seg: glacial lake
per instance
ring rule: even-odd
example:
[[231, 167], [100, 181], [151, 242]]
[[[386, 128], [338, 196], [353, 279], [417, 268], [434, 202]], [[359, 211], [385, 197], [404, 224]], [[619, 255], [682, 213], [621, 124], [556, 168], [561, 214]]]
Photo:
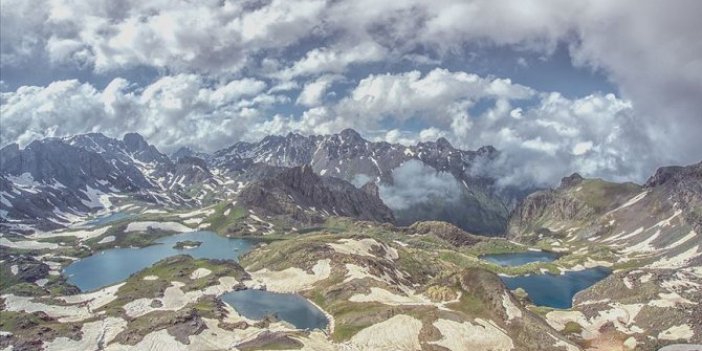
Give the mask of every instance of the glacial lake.
[[496, 264], [502, 266], [518, 266], [534, 262], [551, 262], [556, 260], [559, 256], [558, 254], [550, 252], [540, 251], [528, 251], [526, 252], [498, 254], [484, 255], [479, 257], [479, 258]]
[[295, 294], [284, 294], [258, 290], [250, 289], [227, 293], [221, 296], [222, 300], [232, 306], [237, 312], [246, 317], [252, 319], [259, 320], [268, 315], [275, 314], [278, 319], [286, 321], [292, 324], [299, 329], [322, 329], [326, 328], [328, 321], [323, 312], [303, 297]]
[[534, 274], [522, 276], [510, 277], [501, 277], [506, 286], [511, 290], [522, 288], [527, 292], [532, 302], [536, 305], [563, 309], [572, 307], [572, 299], [576, 293], [589, 287], [608, 276], [611, 272], [609, 269], [602, 267], [597, 267], [580, 271], [567, 272], [561, 275], [545, 274]]
[[[98, 252], [93, 255], [74, 262], [65, 268], [63, 272], [69, 282], [75, 285], [85, 292], [94, 290], [120, 282], [128, 278], [132, 274], [142, 270], [165, 258], [181, 254], [187, 254], [195, 258], [238, 260], [239, 256], [247, 252], [255, 245], [255, 241], [243, 239], [226, 238], [209, 231], [200, 231], [169, 236], [158, 239], [157, 244], [142, 248], [114, 248]], [[197, 248], [177, 250], [172, 247], [178, 242], [187, 240], [199, 241], [203, 243]]]

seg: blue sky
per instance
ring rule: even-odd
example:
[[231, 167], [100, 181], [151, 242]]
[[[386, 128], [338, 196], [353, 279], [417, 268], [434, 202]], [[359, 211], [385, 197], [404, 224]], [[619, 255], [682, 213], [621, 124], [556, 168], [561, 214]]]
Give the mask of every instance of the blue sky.
[[408, 144], [445, 137], [462, 149], [491, 144], [504, 152], [500, 170], [506, 182], [553, 184], [562, 176], [574, 171], [615, 180], [642, 180], [661, 164], [699, 162], [702, 148], [702, 45], [696, 33], [702, 31], [694, 14], [702, 13], [702, 3], [691, 0], [668, 6], [657, 1], [472, 1], [442, 0], [432, 3], [410, 0], [381, 3], [374, 1], [155, 1], [145, 2], [2, 0], [0, 77], [2, 145], [15, 141], [23, 145], [37, 138], [98, 131], [117, 138], [127, 131], [139, 131], [166, 153], [184, 145], [209, 152], [241, 140], [257, 140], [268, 134], [329, 134], [351, 127], [370, 139]]

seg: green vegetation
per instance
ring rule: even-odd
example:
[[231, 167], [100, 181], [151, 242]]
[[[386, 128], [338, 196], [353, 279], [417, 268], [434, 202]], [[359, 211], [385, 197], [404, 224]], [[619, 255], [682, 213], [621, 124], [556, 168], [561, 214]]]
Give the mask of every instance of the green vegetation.
[[285, 333], [277, 332], [271, 333], [261, 333], [256, 339], [249, 341], [237, 346], [237, 349], [243, 351], [272, 350], [287, 350], [300, 349], [304, 347], [304, 344], [292, 338]]
[[[237, 232], [241, 229], [237, 224], [241, 224], [240, 221], [246, 217], [248, 213], [246, 207], [233, 205], [228, 201], [224, 201], [214, 206], [215, 213], [206, 218], [203, 222], [209, 224], [208, 230], [216, 232], [220, 234], [229, 234]], [[229, 212], [225, 215], [228, 210]]]
[[565, 324], [563, 331], [562, 329], [562, 333], [567, 334], [579, 334], [581, 333], [583, 329], [581, 325], [573, 321], [570, 321]]
[[[172, 285], [173, 280], [186, 284], [181, 289], [185, 291], [201, 290], [209, 286], [217, 284], [220, 277], [231, 276], [241, 281], [248, 274], [238, 264], [232, 261], [199, 259], [195, 259], [186, 255], [178, 255], [161, 260], [151, 267], [134, 274], [126, 282], [117, 292], [117, 299], [102, 308], [112, 315], [122, 315], [122, 306], [131, 301], [141, 298], [155, 298], [162, 297], [165, 289]], [[208, 276], [193, 280], [189, 277], [197, 268], [205, 268], [212, 272]], [[143, 280], [147, 276], [156, 276], [156, 280]]]
[[[44, 289], [33, 283], [21, 282], [20, 283], [14, 282], [7, 287], [2, 289], [2, 294], [13, 294], [19, 296], [40, 296], [46, 294], [46, 292]], [[6, 283], [4, 280], [2, 283]]]
[[486, 309], [485, 302], [480, 299], [474, 295], [464, 293], [461, 297], [458, 302], [447, 305], [451, 309], [462, 312], [470, 316], [479, 317], [485, 317], [489, 316], [489, 311]]
[[599, 213], [608, 209], [614, 205], [618, 205], [622, 201], [631, 197], [641, 191], [641, 187], [633, 183], [617, 183], [609, 182], [599, 179], [587, 179], [582, 181], [576, 189], [581, 188], [578, 192], [571, 192], [575, 197], [589, 206]]
[[14, 338], [21, 340], [34, 340], [51, 341], [58, 337], [67, 337], [78, 341], [81, 336], [82, 323], [61, 323], [42, 312], [29, 313], [0, 310], [0, 329], [12, 333]]

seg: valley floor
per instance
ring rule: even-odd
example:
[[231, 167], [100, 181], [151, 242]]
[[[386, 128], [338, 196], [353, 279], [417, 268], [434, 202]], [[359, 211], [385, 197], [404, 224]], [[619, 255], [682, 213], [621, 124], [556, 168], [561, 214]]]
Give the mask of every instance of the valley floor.
[[[658, 267], [645, 260], [621, 260], [622, 251], [591, 241], [542, 238], [527, 245], [502, 239], [474, 237], [446, 223], [428, 222], [404, 228], [331, 216], [322, 225], [292, 232], [281, 229], [281, 220], [228, 204], [184, 213], [158, 213], [147, 211], [99, 224], [77, 223], [70, 229], [26, 236], [4, 235], [1, 240], [0, 350], [285, 350], [656, 350], [666, 345], [702, 342], [702, 270], [698, 267]], [[165, 236], [198, 230], [212, 230], [228, 237], [223, 223], [241, 228], [258, 242], [238, 262], [193, 258], [186, 254], [168, 257], [118, 283], [89, 292], [81, 292], [65, 280], [63, 269], [72, 262], [119, 247], [145, 247]], [[221, 300], [221, 295], [240, 289], [264, 289], [274, 292], [299, 294], [321, 309], [329, 322], [324, 330], [302, 330], [273, 316], [257, 320], [249, 319]], [[593, 267], [609, 267], [613, 274], [575, 296], [573, 308], [557, 309], [533, 305], [523, 291], [508, 291], [498, 275], [559, 274]], [[479, 258], [484, 254], [545, 250], [561, 254], [554, 262], [537, 262], [519, 266], [500, 266]], [[667, 260], [682, 260], [686, 257], [674, 257]]]

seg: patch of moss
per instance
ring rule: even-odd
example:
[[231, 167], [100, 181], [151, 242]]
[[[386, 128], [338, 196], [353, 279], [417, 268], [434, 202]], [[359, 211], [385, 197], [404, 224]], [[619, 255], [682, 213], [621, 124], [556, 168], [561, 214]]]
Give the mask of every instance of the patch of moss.
[[[117, 292], [117, 299], [102, 308], [110, 315], [123, 315], [123, 310], [121, 306], [131, 301], [141, 298], [153, 298], [162, 297], [165, 289], [172, 285], [173, 280], [186, 284], [180, 289], [187, 291], [200, 290], [219, 283], [219, 278], [225, 276], [232, 276], [241, 282], [248, 274], [234, 261], [198, 259], [194, 259], [187, 255], [179, 255], [166, 258], [156, 263], [151, 267], [134, 274], [127, 279], [125, 283]], [[190, 279], [190, 275], [198, 268], [205, 268], [213, 272], [207, 276], [194, 280]], [[147, 276], [156, 276], [157, 280], [143, 280]]]
[[449, 304], [448, 303], [447, 307], [453, 310], [461, 312], [475, 318], [478, 317], [489, 317], [489, 312], [486, 308], [484, 301], [473, 295], [464, 292], [461, 296], [458, 302]]
[[581, 325], [573, 321], [570, 321], [565, 324], [563, 331], [562, 329], [562, 333], [567, 334], [579, 334], [581, 333], [583, 329]]
[[[236, 225], [239, 221], [247, 216], [248, 212], [245, 207], [233, 205], [229, 201], [225, 201], [218, 204], [214, 207], [215, 213], [206, 218], [202, 223], [208, 223], [209, 225], [208, 229], [221, 234], [227, 234], [232, 226]], [[225, 214], [229, 209], [229, 213]]]
[[76, 340], [80, 340], [82, 323], [61, 323], [42, 312], [29, 313], [0, 310], [0, 329], [12, 333], [12, 339], [18, 342], [29, 344], [35, 344], [41, 341], [51, 341], [58, 337], [67, 337]]
[[243, 351], [272, 350], [286, 350], [301, 349], [305, 345], [299, 341], [292, 338], [285, 333], [277, 332], [265, 332], [260, 334], [254, 339], [239, 345], [237, 345], [237, 349]]
[[38, 296], [46, 294], [45, 290], [35, 284], [31, 283], [21, 282], [23, 283], [18, 283], [10, 286], [1, 290], [3, 294], [11, 294], [19, 296]]
[[573, 193], [575, 197], [582, 201], [592, 208], [597, 212], [601, 212], [611, 207], [618, 205], [621, 201], [630, 197], [641, 191], [641, 187], [633, 183], [617, 183], [609, 182], [599, 179], [586, 179], [578, 186], [583, 189]]

